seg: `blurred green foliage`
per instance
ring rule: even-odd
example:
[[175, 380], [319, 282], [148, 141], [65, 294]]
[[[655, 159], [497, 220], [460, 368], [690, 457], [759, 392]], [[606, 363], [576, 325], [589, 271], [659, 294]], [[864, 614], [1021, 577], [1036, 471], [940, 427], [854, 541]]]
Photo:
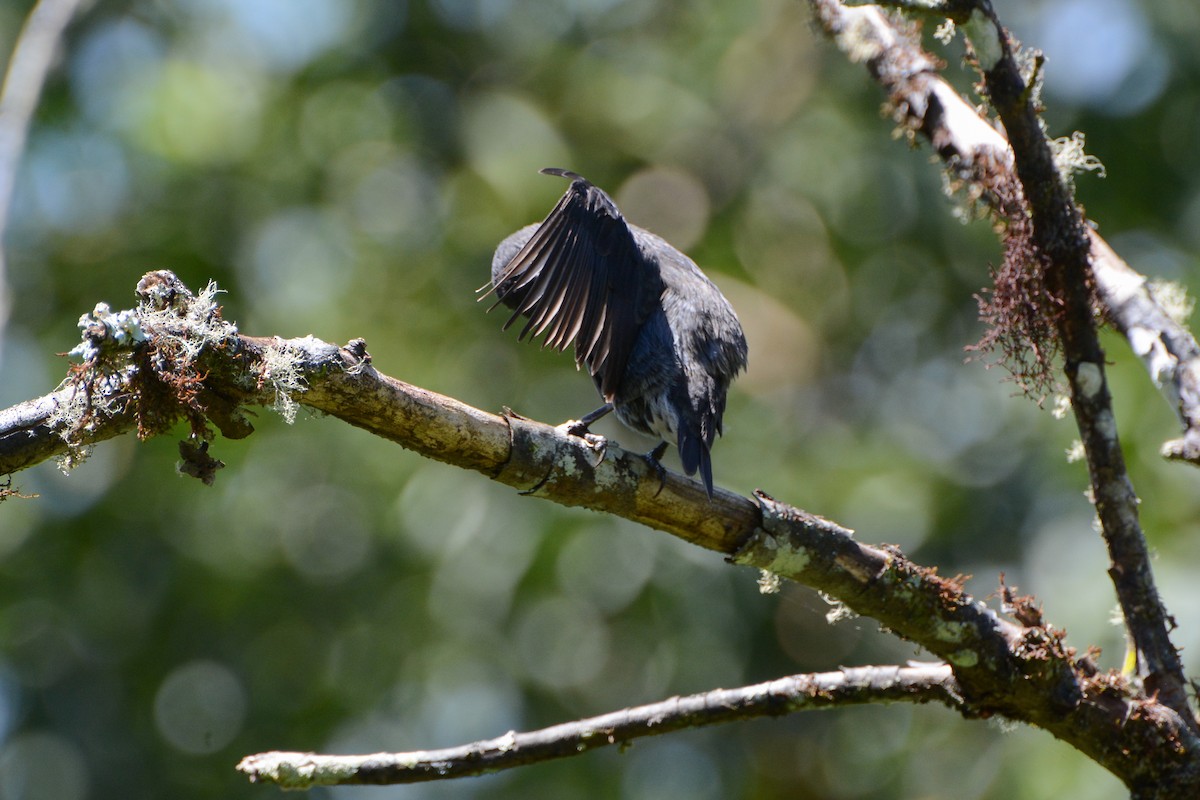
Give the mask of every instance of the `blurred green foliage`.
[[[4, 405], [50, 391], [64, 372], [77, 318], [101, 300], [127, 308], [141, 273], [166, 266], [195, 288], [214, 278], [227, 292], [224, 313], [247, 333], [366, 340], [380, 370], [477, 405], [557, 422], [593, 408], [595, 392], [566, 356], [519, 345], [474, 299], [499, 238], [547, 213], [563, 186], [536, 169], [569, 166], [611, 191], [630, 219], [685, 247], [729, 295], [751, 343], [750, 371], [735, 387], [715, 458], [718, 483], [745, 493], [758, 486], [951, 573], [972, 573], [971, 591], [988, 596], [999, 574], [1039, 598], [1075, 647], [1104, 646], [1103, 666], [1117, 666], [1123, 648], [1080, 465], [1066, 463], [1074, 426], [1014, 395], [1001, 370], [963, 361], [980, 332], [973, 297], [999, 252], [987, 223], [959, 223], [928, 152], [892, 138], [867, 75], [814, 35], [804, 2], [646, 0], [184, 0], [169, 2], [95, 2], [71, 29], [25, 154], [7, 247], [15, 309], [0, 361]], [[0, 798], [269, 797], [231, 770], [242, 754], [274, 748], [348, 752], [446, 746], [684, 693], [802, 672], [923, 657], [866, 619], [827, 624], [825, 602], [800, 586], [761, 597], [752, 574], [651, 530], [527, 499], [474, 475], [426, 461], [333, 420], [303, 416], [290, 428], [263, 409], [250, 439], [213, 445], [227, 465], [212, 488], [174, 477], [175, 441], [109, 441], [68, 478], [46, 464], [14, 479], [34, 500], [8, 500], [0, 510]], [[312, 798], [560, 797], [689, 798], [1118, 798], [1125, 792], [1106, 772], [1040, 732], [960, 719], [942, 708], [859, 708], [732, 725], [450, 785], [313, 791]], [[1080, 197], [1111, 242], [1142, 271], [1197, 287], [1200, 12], [1191, 2], [1002, 3], [1021, 37], [1048, 50], [1047, 118], [1055, 136], [1081, 128], [1109, 176], [1079, 178]], [[1166, 599], [1185, 655], [1200, 650], [1200, 601], [1191, 568], [1200, 549], [1196, 473], [1156, 457], [1176, 423], [1122, 340], [1107, 338], [1120, 424]], [[29, 1], [0, 4], [0, 46], [9, 49]], [[956, 85], [969, 89], [954, 43], [943, 50]], [[615, 425], [600, 430], [629, 445], [651, 445]]]

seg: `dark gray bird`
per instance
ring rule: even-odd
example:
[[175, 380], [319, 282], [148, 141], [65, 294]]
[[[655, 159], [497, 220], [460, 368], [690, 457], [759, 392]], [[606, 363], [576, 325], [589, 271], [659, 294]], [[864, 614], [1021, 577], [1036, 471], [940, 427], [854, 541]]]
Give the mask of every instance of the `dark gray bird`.
[[748, 348], [741, 325], [729, 302], [691, 259], [656, 235], [627, 223], [610, 197], [578, 174], [549, 167], [541, 172], [568, 178], [572, 184], [543, 222], [525, 227], [501, 241], [493, 257], [490, 288], [505, 305], [515, 310], [504, 326], [505, 330], [521, 317], [528, 317], [518, 339], [546, 335], [543, 344], [561, 351], [574, 342], [576, 366], [586, 365], [606, 405], [572, 423], [571, 432], [581, 436], [590, 424], [611, 411], [628, 427], [663, 440], [647, 457], [656, 468], [668, 442], [676, 444], [684, 471], [690, 476], [699, 471], [709, 497], [714, 493], [710, 449], [721, 428], [729, 383], [746, 366]]

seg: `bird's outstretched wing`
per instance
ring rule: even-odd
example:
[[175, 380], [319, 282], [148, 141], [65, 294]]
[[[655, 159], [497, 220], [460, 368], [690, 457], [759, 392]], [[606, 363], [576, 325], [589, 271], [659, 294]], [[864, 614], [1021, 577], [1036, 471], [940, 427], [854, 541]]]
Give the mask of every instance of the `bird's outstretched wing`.
[[639, 330], [663, 291], [657, 265], [643, 258], [626, 222], [609, 196], [576, 173], [548, 167], [541, 172], [571, 179], [571, 185], [541, 225], [505, 266], [493, 275], [492, 287], [500, 301], [515, 309], [505, 326], [505, 330], [522, 316], [529, 317], [518, 338], [545, 336], [543, 345], [562, 350], [574, 342], [576, 365], [586, 365], [606, 400], [611, 400], [617, 391]]

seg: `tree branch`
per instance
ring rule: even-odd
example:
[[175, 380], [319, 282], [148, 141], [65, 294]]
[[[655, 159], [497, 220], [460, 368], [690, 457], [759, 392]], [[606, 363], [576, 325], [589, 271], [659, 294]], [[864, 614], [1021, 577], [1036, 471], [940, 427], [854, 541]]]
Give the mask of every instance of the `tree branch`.
[[765, 716], [781, 716], [799, 711], [872, 703], [910, 702], [915, 703], [940, 702], [957, 709], [961, 704], [951, 669], [946, 665], [880, 666], [845, 669], [833, 672], [792, 676], [736, 689], [720, 689], [640, 706], [525, 733], [511, 732], [493, 739], [441, 750], [350, 756], [322, 755], [310, 753], [270, 752], [245, 757], [237, 766], [253, 782], [273, 782], [286, 789], [305, 789], [328, 785], [414, 783], [479, 775], [570, 756], [596, 749], [681, 730]]
[[80, 4], [80, 0], [40, 0], [30, 13], [15, 43], [0, 96], [0, 342], [2, 342], [11, 303], [8, 295], [5, 254], [3, 244], [20, 159], [23, 152], [31, 120], [61, 37]]
[[[449, 750], [370, 757], [260, 755], [247, 758], [239, 768], [263, 779], [285, 780], [328, 763], [357, 777], [404, 770], [411, 780], [424, 780], [447, 763], [465, 775], [511, 766], [539, 752], [545, 759], [683, 727], [857, 702], [940, 701], [971, 716], [1000, 714], [1047, 729], [1109, 768], [1141, 797], [1200, 794], [1200, 740], [1183, 689], [1182, 667], [1167, 634], [1168, 618], [1153, 584], [1131, 486], [1124, 471], [1087, 290], [1093, 278], [1105, 307], [1179, 414], [1186, 434], [1168, 453], [1200, 463], [1197, 344], [1095, 233], [1084, 226], [1068, 187], [1059, 179], [1010, 40], [986, 0], [895, 0], [896, 5], [942, 12], [969, 26], [989, 91], [1014, 147], [936, 76], [936, 64], [874, 8], [848, 9], [831, 0], [810, 0], [828, 31], [891, 92], [898, 116], [929, 139], [960, 180], [971, 181], [997, 169], [1019, 179], [1033, 218], [1033, 238], [1052, 288], [1065, 310], [1059, 323], [1074, 408], [1088, 455], [1095, 498], [1114, 565], [1111, 572], [1138, 650], [1146, 658], [1148, 695], [1113, 674], [1102, 674], [1063, 643], [1063, 634], [1035, 616], [1008, 622], [966, 593], [959, 581], [912, 563], [896, 549], [859, 544], [849, 530], [758, 493], [755, 501], [721, 490], [710, 504], [699, 484], [671, 473], [662, 487], [640, 458], [611, 443], [605, 451], [560, 430], [510, 413], [497, 416], [376, 372], [361, 340], [340, 348], [315, 340], [244, 337], [222, 320], [211, 298], [194, 298], [171, 273], [151, 273], [139, 285], [140, 309], [115, 313], [98, 305], [77, 351], [83, 362], [57, 392], [0, 412], [0, 475], [58, 455], [76, 463], [92, 443], [133, 431], [146, 438], [186, 420], [196, 440], [210, 439], [209, 422], [230, 438], [252, 432], [241, 407], [272, 404], [288, 415], [300, 404], [325, 412], [429, 457], [475, 470], [529, 494], [619, 515], [822, 590], [950, 662], [945, 666], [846, 670], [697, 695]], [[0, 239], [30, 118], [57, 43], [79, 0], [40, 0], [19, 40], [0, 102]], [[0, 254], [0, 329], [8, 312]], [[982, 180], [976, 200], [993, 200]]]
[[1162, 450], [1164, 457], [1200, 465], [1200, 345], [1179, 319], [1183, 310], [1167, 307], [1152, 289], [1151, 282], [1128, 266], [1094, 230], [1090, 230], [1092, 269], [1107, 316], [1128, 341], [1133, 351], [1142, 361], [1155, 385], [1169, 402], [1183, 424], [1183, 437], [1164, 443]]
[[[1020, 185], [1032, 222], [1032, 250], [1044, 269], [1048, 288], [1061, 309], [1055, 321], [1064, 355], [1073, 408], [1089, 465], [1092, 493], [1112, 563], [1110, 571], [1149, 689], [1156, 692], [1196, 731], [1196, 722], [1188, 703], [1182, 665], [1169, 637], [1170, 620], [1155, 587], [1145, 540], [1137, 518], [1137, 500], [1125, 469], [1104, 372], [1104, 356], [1094, 327], [1090, 287], [1095, 276], [1089, 267], [1092, 245], [1100, 239], [1087, 231], [1067, 183], [1060, 174], [1033, 105], [1032, 95], [1015, 60], [1012, 41], [987, 2], [937, 4], [935, 8], [965, 20], [989, 96], [1001, 117], [1009, 142], [970, 111], [952, 90], [935, 76], [936, 61], [922, 52], [918, 43], [890, 22], [876, 7], [846, 8], [835, 0], [810, 0], [824, 28], [853, 59], [866, 61], [873, 76], [886, 88], [898, 117], [911, 129], [927, 136], [957, 178], [973, 184], [972, 197], [994, 204], [1008, 192], [997, 192], [998, 180]], [[1100, 297], [1115, 298], [1117, 292], [1101, 290]], [[1190, 426], [1195, 413], [1188, 411], [1184, 423]], [[996, 213], [1010, 213], [995, 204]]]
[[1017, 63], [1014, 43], [986, 0], [979, 0], [979, 27], [991, 26], [982, 36], [999, 40], [1001, 56], [993, 61], [981, 56], [980, 63], [989, 96], [1003, 124], [1013, 148], [1016, 169], [1032, 216], [1034, 245], [1042, 256], [1048, 289], [1062, 305], [1056, 321], [1063, 351], [1072, 404], [1090, 472], [1092, 495], [1112, 563], [1110, 572], [1135, 648], [1144, 662], [1138, 665], [1148, 687], [1200, 731], [1189, 706], [1182, 664], [1169, 636], [1170, 619], [1155, 586], [1146, 541], [1138, 519], [1138, 502], [1125, 466], [1105, 372], [1105, 359], [1094, 321], [1091, 286], [1090, 238], [1068, 182], [1061, 175], [1033, 102], [1032, 93]]
[[[134, 431], [144, 438], [163, 432], [181, 419], [191, 420], [194, 434], [206, 439], [205, 416], [229, 438], [245, 437], [252, 429], [237, 407], [273, 405], [286, 411], [294, 403], [331, 415], [430, 458], [483, 473], [494, 480], [563, 505], [584, 506], [637, 521], [717, 552], [730, 553], [749, 536], [759, 517], [754, 502], [727, 491], [718, 491], [710, 504], [701, 484], [669, 471], [663, 484], [639, 454], [629, 453], [613, 442], [599, 452], [583, 439], [508, 411], [499, 416], [376, 372], [361, 339], [341, 348], [309, 337], [289, 340], [243, 336], [221, 319], [209, 295], [194, 297], [171, 272], [148, 273], [137, 285], [142, 304], [137, 311], [94, 313], [78, 352], [94, 347], [99, 355], [82, 365], [55, 393], [0, 411], [0, 474], [10, 474], [52, 457], [81, 458], [88, 445]], [[118, 343], [122, 324], [142, 331], [145, 341]]]
[[59, 391], [0, 413], [0, 473], [21, 469], [52, 452], [76, 454], [90, 443], [133, 431], [146, 438], [187, 420], [196, 438], [208, 438], [207, 421], [233, 437], [251, 432], [238, 408], [247, 405], [273, 405], [290, 414], [298, 404], [323, 411], [431, 458], [484, 473], [495, 480], [564, 505], [582, 506], [646, 524], [753, 566], [813, 586], [951, 664], [966, 713], [977, 716], [1000, 714], [1041, 727], [1086, 752], [1132, 786], [1153, 771], [1169, 774], [1174, 786], [1200, 786], [1200, 741], [1180, 716], [1114, 674], [1102, 674], [1063, 643], [1063, 633], [1031, 615], [1018, 615], [1024, 626], [1007, 621], [965, 592], [961, 582], [915, 564], [895, 548], [864, 545], [837, 524], [758, 494], [754, 500], [719, 490], [711, 504], [700, 484], [670, 472], [663, 486], [641, 457], [610, 443], [603, 459], [586, 440], [508, 412], [500, 417], [376, 372], [361, 340], [340, 348], [309, 337], [293, 340], [247, 337], [221, 318], [212, 286], [194, 297], [170, 272], [155, 272], [138, 282], [139, 308], [115, 313], [101, 305], [83, 324], [83, 341], [74, 351], [83, 361]]
[[[959, 95], [951, 85], [937, 74], [940, 64], [905, 33], [897, 29], [877, 5], [843, 6], [832, 0], [816, 0], [813, 7], [827, 34], [854, 60], [864, 61], [872, 75], [887, 92], [897, 121], [907, 130], [928, 140], [957, 181], [965, 182], [964, 192], [968, 202], [992, 203], [992, 211], [1002, 213], [986, 184], [986, 178], [995, 167], [1013, 170], [1013, 152], [1002, 132]], [[1125, 337], [1182, 424], [1184, 436], [1163, 446], [1166, 456], [1200, 465], [1200, 343], [1151, 289], [1149, 280], [1128, 266], [1095, 229], [1090, 227], [1091, 263], [1097, 289], [1107, 317]], [[946, 3], [902, 2], [895, 0], [888, 4], [914, 12], [967, 20], [973, 0]]]

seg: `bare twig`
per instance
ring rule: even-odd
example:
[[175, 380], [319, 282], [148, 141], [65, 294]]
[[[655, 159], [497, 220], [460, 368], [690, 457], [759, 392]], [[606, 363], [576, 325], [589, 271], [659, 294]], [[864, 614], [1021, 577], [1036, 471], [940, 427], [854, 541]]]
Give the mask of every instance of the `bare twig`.
[[[1110, 571], [1149, 686], [1192, 727], [1196, 724], [1187, 701], [1182, 665], [1168, 635], [1169, 618], [1155, 588], [1144, 537], [1137, 520], [1137, 500], [1125, 470], [1104, 372], [1104, 358], [1094, 327], [1090, 294], [1092, 246], [1100, 237], [1088, 233], [1066, 183], [1062, 180], [1034, 109], [1029, 90], [1014, 59], [1011, 40], [986, 2], [950, 4], [945, 8], [967, 23], [989, 94], [1000, 115], [1010, 143], [989, 125], [964, 121], [977, 116], [933, 73], [935, 61], [875, 7], [847, 8], [834, 0], [811, 0], [824, 27], [850, 56], [864, 61], [890, 95], [893, 108], [910, 129], [926, 135], [959, 180], [975, 183], [975, 198], [989, 203], [997, 199], [986, 179], [999, 171], [1016, 172], [1032, 217], [1032, 245], [1045, 263], [1046, 284], [1063, 309], [1057, 322], [1078, 426], [1088, 459], [1093, 494], [1113, 565]], [[1116, 294], [1101, 289], [1101, 298]]]
[[2, 342], [11, 303], [8, 295], [4, 241], [8, 217], [19, 164], [24, 148], [31, 120], [61, 37], [82, 0], [40, 0], [31, 12], [15, 44], [0, 96], [0, 342]]
[[792, 676], [750, 686], [716, 690], [667, 700], [524, 733], [510, 732], [497, 738], [440, 750], [348, 756], [322, 755], [307, 753], [271, 752], [245, 757], [237, 767], [254, 782], [271, 782], [287, 789], [305, 789], [325, 785], [413, 783], [478, 775], [574, 755], [595, 749], [685, 729], [765, 716], [778, 716], [798, 711], [871, 703], [912, 702], [941, 702], [955, 709], [961, 705], [952, 673], [948, 665], [924, 665], [907, 667], [881, 666], [844, 669], [834, 672]]

